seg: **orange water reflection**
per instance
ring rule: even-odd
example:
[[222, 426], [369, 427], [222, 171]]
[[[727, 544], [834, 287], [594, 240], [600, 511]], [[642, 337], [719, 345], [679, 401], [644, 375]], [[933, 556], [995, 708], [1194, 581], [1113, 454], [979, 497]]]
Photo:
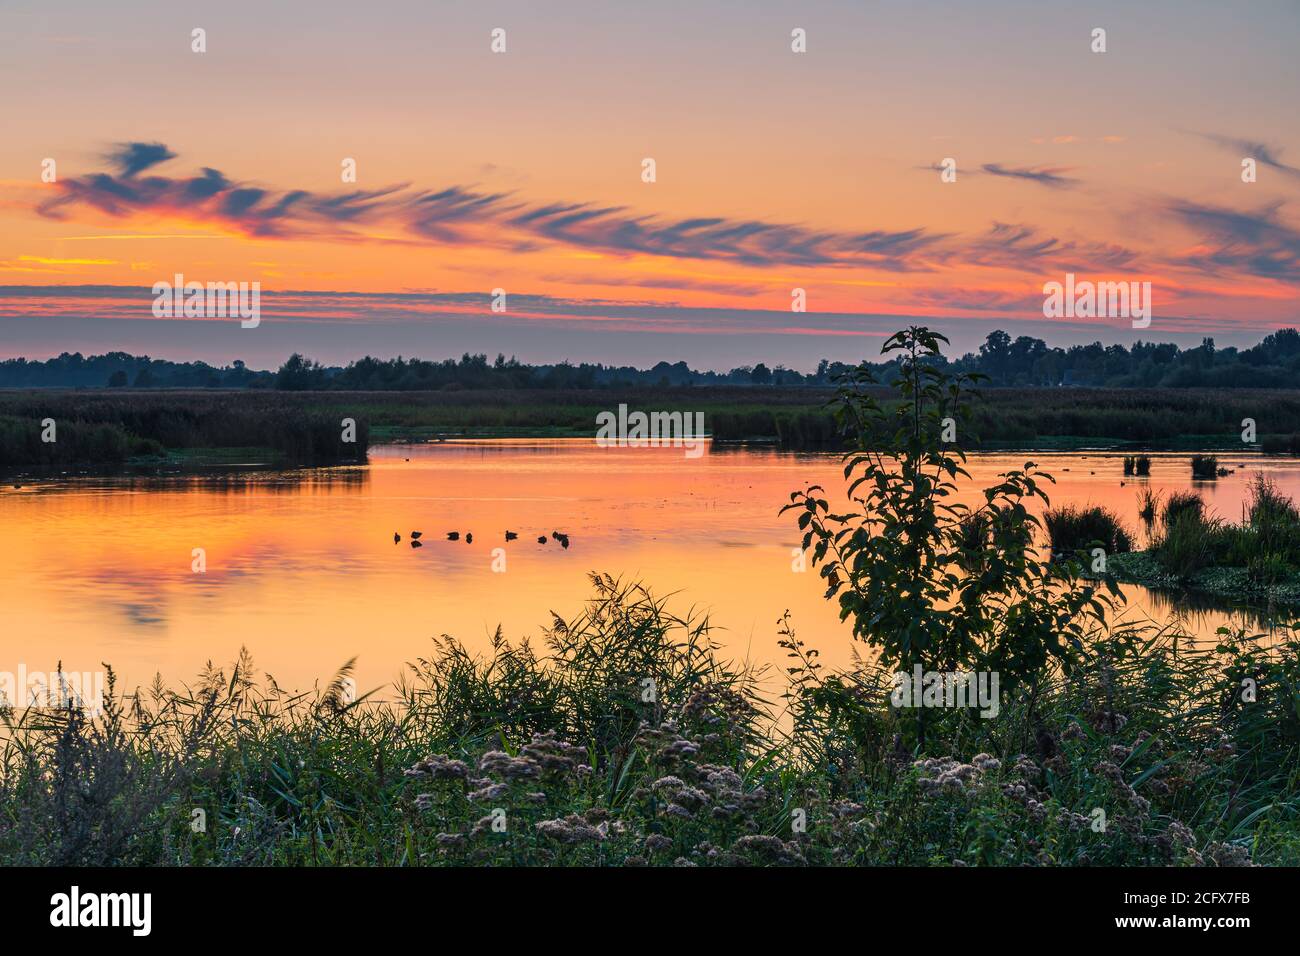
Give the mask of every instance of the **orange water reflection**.
[[[509, 637], [535, 636], [551, 609], [568, 616], [589, 593], [586, 572], [596, 570], [643, 580], [662, 593], [679, 592], [678, 606], [707, 608], [734, 658], [780, 663], [774, 623], [788, 607], [800, 637], [821, 649], [828, 666], [848, 662], [851, 642], [813, 574], [793, 572], [794, 525], [776, 514], [791, 490], [815, 482], [837, 487], [837, 457], [746, 449], [713, 451], [695, 460], [672, 448], [600, 448], [585, 440], [527, 440], [372, 448], [370, 465], [286, 475], [248, 473], [235, 480], [71, 479], [0, 491], [0, 577], [6, 598], [0, 606], [0, 669], [93, 669], [106, 660], [133, 686], [160, 672], [169, 683], [190, 680], [208, 659], [224, 665], [246, 644], [258, 665], [287, 687], [307, 687], [355, 654], [363, 690], [388, 683], [407, 660], [428, 650], [428, 637], [446, 633], [482, 648], [499, 622]], [[975, 455], [969, 467], [979, 486], [1030, 456], [1058, 478], [1052, 502], [1106, 503], [1137, 529], [1137, 480], [1122, 478], [1121, 455], [1093, 453]], [[1251, 473], [1265, 471], [1289, 494], [1300, 497], [1300, 461], [1241, 454], [1221, 460], [1238, 471], [1214, 483], [1197, 483], [1213, 511], [1237, 519]], [[1150, 483], [1161, 490], [1192, 487], [1187, 455], [1154, 455]], [[1134, 613], [1164, 618], [1179, 609], [1141, 589], [1129, 589]], [[1189, 625], [1206, 634], [1228, 619], [1221, 611], [1190, 612]], [[570, 550], [535, 540], [556, 530], [570, 534]], [[207, 573], [191, 571], [193, 548], [206, 549]], [[444, 540], [450, 530], [474, 532], [473, 544]], [[505, 548], [506, 572], [493, 572], [493, 548]], [[406, 540], [411, 529], [423, 530], [425, 546], [413, 551]], [[506, 545], [506, 528], [521, 536]]]

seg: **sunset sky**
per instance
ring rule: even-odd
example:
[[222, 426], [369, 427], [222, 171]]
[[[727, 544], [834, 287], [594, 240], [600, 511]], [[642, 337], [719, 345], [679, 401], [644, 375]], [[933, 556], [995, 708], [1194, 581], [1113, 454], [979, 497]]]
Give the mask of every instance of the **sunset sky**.
[[[367, 354], [442, 357], [471, 351], [649, 366], [662, 359], [713, 369], [764, 361], [809, 369], [821, 356], [848, 361], [877, 353], [881, 334], [920, 321], [946, 329], [964, 351], [996, 327], [1058, 343], [1147, 340], [1248, 345], [1277, 327], [1300, 324], [1300, 4], [1294, 1], [1109, 3], [981, 2], [651, 3], [335, 2], [0, 2], [0, 357], [120, 351], [273, 368], [293, 350], [336, 364]], [[1070, 272], [1089, 279], [1152, 282], [1154, 321], [1139, 333], [1124, 319], [1044, 321], [1042, 285]], [[189, 280], [261, 282], [263, 322], [254, 330], [230, 320], [154, 319], [150, 286], [179, 272]], [[957, 183], [943, 183], [934, 166], [947, 156], [957, 160]], [[491, 289], [508, 291], [505, 314], [489, 311]], [[808, 312], [791, 312], [791, 289], [806, 289]], [[792, 29], [807, 30], [807, 53], [791, 52]], [[1258, 181], [1242, 182], [1242, 158], [1257, 160]], [[191, 52], [193, 28], [206, 29], [207, 52]], [[343, 159], [356, 159], [357, 183], [341, 182]], [[1090, 51], [1094, 27], [1106, 29], [1106, 53]], [[491, 30], [506, 30], [506, 53], [491, 52]], [[642, 159], [656, 160], [656, 182], [642, 182]], [[57, 181], [42, 182], [44, 159], [56, 160]]]

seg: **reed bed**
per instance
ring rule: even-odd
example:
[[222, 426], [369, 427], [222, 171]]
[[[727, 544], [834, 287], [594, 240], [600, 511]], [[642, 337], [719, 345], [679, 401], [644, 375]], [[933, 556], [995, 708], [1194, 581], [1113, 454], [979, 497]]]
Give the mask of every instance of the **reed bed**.
[[1133, 543], [1131, 536], [1119, 518], [1110, 510], [1100, 506], [1069, 506], [1046, 510], [1043, 518], [1053, 554], [1071, 554], [1101, 546], [1109, 555], [1132, 551]]
[[1171, 493], [1165, 501], [1162, 512], [1162, 518], [1166, 526], [1170, 525], [1182, 515], [1189, 513], [1199, 519], [1202, 515], [1204, 510], [1204, 501], [1197, 493], [1188, 491], [1177, 491]]
[[[636, 409], [703, 412], [708, 432], [719, 442], [761, 441], [792, 449], [843, 448], [845, 438], [826, 404], [834, 392], [823, 388], [672, 386], [595, 389], [491, 389], [385, 392], [233, 390], [164, 390], [0, 391], [0, 465], [107, 464], [194, 448], [266, 448], [292, 461], [319, 462], [356, 459], [353, 447], [338, 448], [339, 421], [346, 416], [357, 420], [361, 442], [447, 435], [496, 436], [594, 435], [596, 415], [625, 403]], [[1206, 448], [1240, 447], [1239, 423], [1266, 402], [1278, 433], [1259, 436], [1263, 449], [1281, 451], [1295, 447], [1290, 435], [1300, 432], [1300, 398], [1293, 392], [1194, 389], [999, 389], [985, 389], [959, 439], [964, 448], [1051, 446], [1081, 441], [1191, 444]], [[48, 415], [60, 423], [60, 445], [39, 443], [39, 421]], [[1132, 474], [1141, 477], [1147, 456], [1135, 455]], [[890, 390], [881, 388], [876, 394], [888, 407]]]
[[[194, 392], [178, 393], [32, 393], [0, 394], [0, 466], [112, 465], [134, 458], [160, 457], [170, 452], [199, 449], [246, 449], [263, 451], [282, 464], [323, 464], [364, 461], [369, 440], [368, 419], [346, 412], [316, 408], [271, 394]], [[355, 421], [353, 441], [345, 440], [345, 417]], [[44, 441], [45, 422], [53, 420], [55, 441]]]
[[1191, 466], [1192, 478], [1196, 480], [1215, 480], [1219, 474], [1218, 460], [1216, 456], [1198, 454], [1191, 457]]
[[1222, 572], [1232, 569], [1245, 569], [1244, 584], [1252, 588], [1265, 588], [1296, 579], [1300, 574], [1300, 512], [1289, 498], [1280, 494], [1270, 480], [1258, 474], [1253, 481], [1241, 521], [1237, 524], [1205, 513], [1202, 499], [1192, 493], [1174, 493], [1165, 503], [1162, 531], [1152, 541], [1151, 553], [1165, 570], [1181, 578], [1188, 578], [1207, 570]]

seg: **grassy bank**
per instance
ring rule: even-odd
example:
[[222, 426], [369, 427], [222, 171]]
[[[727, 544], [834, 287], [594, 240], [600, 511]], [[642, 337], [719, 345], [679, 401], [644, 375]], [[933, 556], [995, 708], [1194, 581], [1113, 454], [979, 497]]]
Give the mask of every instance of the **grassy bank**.
[[[10, 863], [240, 865], [734, 865], [1295, 864], [1300, 861], [1300, 723], [1296, 710], [1300, 644], [1291, 639], [1266, 651], [1250, 640], [1226, 638], [1218, 650], [1192, 651], [1172, 633], [1100, 633], [1078, 650], [1068, 670], [1045, 671], [1036, 686], [1005, 695], [1000, 715], [987, 721], [966, 710], [937, 710], [923, 745], [913, 736], [914, 716], [889, 704], [890, 676], [866, 661], [840, 674], [823, 673], [812, 652], [784, 628], [793, 668], [783, 695], [765, 698], [754, 673], [724, 662], [704, 619], [680, 617], [643, 590], [595, 576], [593, 600], [581, 612], [546, 629], [540, 649], [499, 639], [488, 655], [476, 656], [448, 638], [412, 665], [396, 705], [347, 699], [345, 675], [311, 695], [290, 695], [256, 673], [251, 659], [204, 675], [193, 689], [117, 694], [106, 714], [7, 712], [0, 766], [0, 858]], [[1239, 693], [1245, 676], [1259, 689], [1250, 703]]]
[[[626, 403], [633, 410], [703, 412], [706, 430], [720, 442], [759, 441], [790, 449], [836, 449], [842, 440], [826, 404], [832, 392], [813, 388], [677, 387], [669, 388], [407, 392], [130, 391], [0, 392], [0, 465], [108, 464], [166, 458], [187, 450], [255, 447], [267, 458], [294, 464], [357, 460], [367, 441], [420, 441], [438, 437], [578, 437], [594, 435], [597, 415]], [[1242, 419], [1256, 420], [1260, 447], [1278, 452], [1300, 446], [1300, 397], [1295, 392], [1167, 389], [988, 389], [974, 404], [960, 440], [967, 448], [1132, 446], [1240, 450]], [[338, 438], [344, 418], [357, 421], [358, 445], [344, 447]], [[52, 417], [60, 427], [58, 443], [41, 442], [41, 420]], [[886, 388], [875, 392], [887, 407], [893, 399]]]

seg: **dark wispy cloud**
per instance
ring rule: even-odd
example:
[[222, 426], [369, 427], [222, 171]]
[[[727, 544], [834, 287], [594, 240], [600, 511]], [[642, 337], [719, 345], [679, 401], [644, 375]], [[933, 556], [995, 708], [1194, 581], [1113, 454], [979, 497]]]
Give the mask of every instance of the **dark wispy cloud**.
[[[674, 218], [639, 213], [622, 206], [581, 202], [534, 203], [510, 193], [457, 185], [434, 191], [417, 189], [408, 184], [330, 194], [301, 189], [276, 189], [235, 181], [209, 166], [190, 176], [140, 175], [175, 155], [162, 143], [131, 143], [119, 145], [110, 158], [118, 173], [102, 172], [60, 179], [57, 194], [36, 207], [43, 216], [60, 219], [89, 210], [117, 219], [139, 214], [166, 215], [218, 224], [258, 238], [450, 244], [466, 243], [518, 252], [553, 244], [617, 255], [638, 254], [755, 266], [847, 267], [906, 273], [981, 264], [1026, 271], [1047, 267], [1115, 267], [1132, 265], [1135, 253], [1114, 245], [1078, 242], [1039, 233], [1031, 227], [995, 224], [986, 235], [963, 236], [922, 227], [904, 229], [818, 230], [801, 224], [723, 217]], [[1073, 183], [1058, 169], [1017, 169], [985, 163], [982, 172], [1061, 188]]]
[[162, 143], [127, 142], [119, 144], [107, 154], [106, 160], [118, 169], [123, 176], [129, 177], [168, 160], [175, 158], [176, 154], [171, 151]]
[[934, 310], [937, 314], [948, 315], [968, 313], [998, 313], [1007, 315], [1032, 314], [1041, 310], [1043, 298], [1041, 291], [1035, 286], [1019, 291], [1008, 291], [978, 288], [928, 288], [916, 290], [910, 297], [917, 307]]
[[[78, 207], [89, 208], [117, 219], [139, 213], [172, 213], [225, 224], [250, 234], [265, 237], [309, 236], [330, 225], [364, 221], [383, 211], [388, 203], [406, 190], [404, 184], [373, 191], [356, 190], [328, 197], [303, 190], [280, 192], [231, 182], [218, 170], [204, 167], [197, 176], [178, 178], [155, 175], [141, 177], [127, 173], [117, 176], [103, 172], [59, 180], [57, 196], [39, 205], [38, 212], [51, 218], [62, 218]], [[128, 160], [124, 153], [124, 168], [138, 168], [143, 159]]]
[[1107, 242], [1064, 240], [1025, 224], [994, 222], [986, 232], [964, 242], [961, 254], [963, 263], [1015, 270], [1065, 269], [1070, 270], [1096, 269], [1115, 270], [1135, 268], [1138, 264], [1138, 253], [1121, 245]]
[[1242, 158], [1253, 158], [1258, 163], [1283, 173], [1288, 176], [1300, 178], [1300, 167], [1291, 166], [1281, 161], [1279, 157], [1281, 150], [1260, 141], [1232, 137], [1211, 133], [1196, 133], [1201, 137]]
[[58, 195], [37, 207], [42, 215], [59, 219], [78, 209], [91, 209], [114, 218], [141, 213], [169, 213], [219, 223], [260, 238], [358, 238], [361, 227], [377, 223], [402, 226], [410, 241], [468, 242], [478, 227], [477, 239], [520, 250], [547, 242], [617, 254], [642, 254], [679, 258], [731, 261], [745, 265], [864, 266], [898, 272], [929, 268], [928, 253], [942, 259], [940, 245], [948, 235], [920, 228], [851, 233], [815, 230], [796, 224], [718, 217], [673, 219], [635, 213], [624, 207], [580, 202], [531, 204], [509, 193], [482, 191], [459, 185], [436, 191], [417, 191], [408, 184], [329, 195], [298, 189], [283, 191], [232, 181], [218, 170], [205, 166], [194, 176], [137, 175], [175, 155], [161, 143], [133, 143], [120, 146], [109, 157], [118, 174], [96, 173], [60, 180]]
[[1071, 188], [1079, 184], [1079, 180], [1063, 176], [1062, 173], [1069, 172], [1068, 168], [1011, 167], [998, 163], [985, 163], [980, 168], [984, 173], [999, 177], [1023, 180], [1058, 189]]
[[713, 293], [737, 297], [752, 297], [761, 293], [765, 287], [760, 285], [722, 282], [675, 275], [663, 276], [644, 275], [632, 276], [606, 276], [583, 273], [552, 273], [539, 276], [544, 281], [586, 286], [597, 286], [618, 288], [669, 290]]
[[1166, 205], [1165, 211], [1197, 236], [1198, 241], [1194, 251], [1170, 260], [1171, 264], [1216, 275], [1243, 274], [1300, 284], [1300, 230], [1281, 221], [1279, 214], [1283, 204], [1275, 202], [1255, 212], [1175, 199]]
[[[975, 168], [958, 168], [958, 176], [968, 176], [985, 174], [1003, 178], [1019, 180], [1059, 189], [1072, 188], [1080, 184], [1081, 180], [1062, 175], [1072, 169], [1068, 167], [1015, 167], [1000, 163], [985, 163]], [[933, 163], [916, 168], [936, 172], [944, 172], [946, 168], [940, 163]]]

